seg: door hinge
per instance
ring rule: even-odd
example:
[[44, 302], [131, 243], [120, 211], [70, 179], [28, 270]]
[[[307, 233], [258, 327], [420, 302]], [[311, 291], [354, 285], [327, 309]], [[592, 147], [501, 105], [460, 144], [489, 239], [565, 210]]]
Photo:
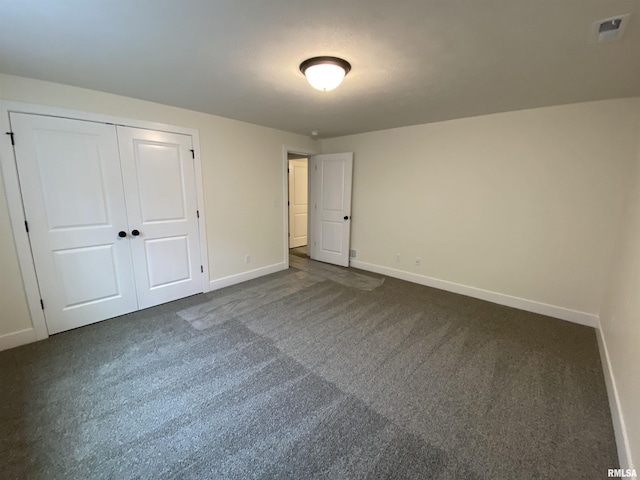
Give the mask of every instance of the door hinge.
[[287, 169], [287, 173], [290, 173], [290, 169], [288, 167]]
[[41, 309], [44, 310], [44, 304], [42, 299], [40, 299]]
[[195, 159], [195, 154], [194, 149], [192, 149], [190, 150], [192, 154], [192, 158]]
[[290, 201], [286, 202], [288, 203], [288, 206], [290, 206]]
[[24, 225], [25, 223], [25, 228], [27, 233], [29, 233], [29, 230], [28, 223], [25, 219]]
[[201, 265], [201, 273], [205, 272], [203, 270], [203, 265]]
[[199, 210], [196, 211], [197, 217], [198, 218], [200, 218], [199, 214]]
[[11, 142], [12, 145], [15, 146], [14, 135], [14, 133], [12, 132], [6, 132], [6, 134], [10, 136]]

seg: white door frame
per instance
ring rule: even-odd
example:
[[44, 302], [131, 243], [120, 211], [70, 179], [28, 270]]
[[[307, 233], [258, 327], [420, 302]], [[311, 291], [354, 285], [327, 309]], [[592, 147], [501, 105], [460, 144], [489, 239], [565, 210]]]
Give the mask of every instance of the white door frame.
[[[26, 220], [23, 208], [15, 155], [9, 136], [3, 134], [10, 131], [10, 112], [51, 116], [153, 130], [190, 135], [193, 139], [194, 161], [199, 219], [199, 233], [201, 261], [203, 266], [203, 292], [210, 291], [209, 276], [209, 267], [207, 247], [202, 167], [199, 137], [199, 131], [195, 129], [161, 123], [126, 118], [102, 114], [27, 103], [0, 100], [0, 132], [4, 138], [0, 139], [0, 163], [14, 241], [32, 324], [31, 331], [27, 330], [21, 331], [21, 344], [48, 338], [48, 332], [43, 311], [40, 302], [40, 295], [33, 258], [31, 252], [29, 240], [25, 227]], [[16, 143], [21, 140], [16, 138]]]
[[[292, 154], [310, 156], [318, 154], [317, 150], [301, 147], [283, 145], [283, 168], [282, 172], [283, 178], [283, 239], [284, 248], [283, 252], [284, 262], [284, 268], [289, 269], [289, 224], [288, 191], [289, 187], [288, 176], [288, 153]], [[312, 194], [311, 188], [309, 186], [308, 194]], [[307, 234], [308, 238], [311, 233], [308, 228]], [[308, 220], [310, 217], [309, 212], [308, 214]]]

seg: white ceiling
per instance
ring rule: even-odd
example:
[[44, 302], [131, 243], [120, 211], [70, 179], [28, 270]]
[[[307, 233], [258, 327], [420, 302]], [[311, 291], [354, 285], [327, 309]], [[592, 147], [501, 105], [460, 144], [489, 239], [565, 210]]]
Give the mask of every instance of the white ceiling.
[[[505, 111], [584, 101], [640, 95], [640, 0], [149, 0], [0, 0], [0, 72], [63, 83], [196, 110], [306, 135], [317, 129], [324, 138], [335, 136]], [[333, 92], [320, 92], [311, 88], [297, 68], [302, 60], [319, 54], [343, 57], [354, 67], [341, 86]], [[624, 38], [610, 43], [590, 43], [592, 22], [624, 13], [632, 13]]]

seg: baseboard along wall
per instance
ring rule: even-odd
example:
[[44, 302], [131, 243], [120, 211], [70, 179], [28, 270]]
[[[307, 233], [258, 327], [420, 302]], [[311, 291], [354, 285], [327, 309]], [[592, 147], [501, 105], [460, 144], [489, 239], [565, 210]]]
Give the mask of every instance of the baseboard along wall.
[[[599, 329], [599, 319], [597, 315], [556, 306], [464, 285], [397, 269], [351, 259], [349, 263], [352, 267], [435, 288], [476, 298], [498, 304], [548, 316]], [[210, 281], [210, 290], [216, 290], [240, 283], [283, 270], [287, 267], [284, 262], [274, 264]]]
[[634, 464], [628, 440], [627, 431], [623, 416], [615, 378], [611, 365], [605, 338], [601, 328], [596, 332], [607, 392], [611, 413], [619, 460], [621, 469], [634, 469]]
[[494, 303], [556, 318], [599, 329], [599, 319], [597, 315], [556, 306], [473, 287], [401, 270], [351, 259], [350, 265], [356, 268], [439, 289], [487, 301]]
[[284, 262], [270, 265], [245, 272], [216, 279], [210, 281], [210, 289], [211, 291], [220, 289], [225, 287], [230, 286], [257, 278], [284, 270], [286, 266]]
[[9, 349], [13, 348], [37, 341], [37, 336], [35, 331], [32, 327], [28, 329], [26, 329], [2, 335], [0, 335], [0, 351]]

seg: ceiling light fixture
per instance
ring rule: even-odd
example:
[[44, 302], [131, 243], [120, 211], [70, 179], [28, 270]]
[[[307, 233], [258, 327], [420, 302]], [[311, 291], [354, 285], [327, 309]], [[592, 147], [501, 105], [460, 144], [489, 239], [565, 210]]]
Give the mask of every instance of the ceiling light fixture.
[[300, 64], [300, 70], [305, 76], [312, 87], [322, 91], [329, 91], [334, 89], [340, 85], [346, 75], [351, 69], [351, 65], [347, 61], [340, 58], [327, 56], [309, 58]]

